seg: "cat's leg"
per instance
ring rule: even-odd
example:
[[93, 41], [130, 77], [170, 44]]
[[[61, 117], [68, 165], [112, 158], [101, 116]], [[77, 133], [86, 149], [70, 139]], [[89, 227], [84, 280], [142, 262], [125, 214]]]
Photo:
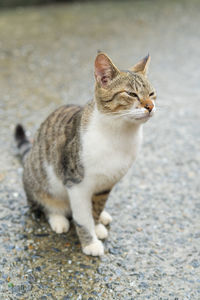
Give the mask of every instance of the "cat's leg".
[[87, 190], [83, 184], [78, 185], [73, 187], [68, 190], [72, 212], [73, 217], [76, 228], [76, 230], [80, 240], [83, 252], [87, 255], [99, 256], [104, 254], [104, 248], [102, 243], [97, 237], [95, 231], [95, 227], [94, 220], [92, 214], [91, 193]]
[[69, 231], [70, 225], [69, 221], [66, 216], [69, 216], [70, 212], [70, 208], [68, 200], [67, 200], [56, 198], [48, 194], [40, 194], [40, 201], [43, 205], [45, 214], [52, 229], [54, 231], [59, 234]]
[[99, 219], [101, 223], [105, 225], [109, 225], [112, 221], [112, 217], [107, 211], [103, 210], [100, 215]]
[[111, 190], [107, 190], [100, 193], [96, 194], [93, 195], [92, 200], [92, 205], [93, 215], [95, 222], [95, 229], [97, 236], [99, 239], [103, 239], [107, 238], [108, 234], [108, 231], [104, 225], [108, 225], [111, 222], [112, 218], [106, 211], [104, 211], [105, 204], [108, 198], [110, 191]]
[[69, 220], [61, 213], [52, 213], [52, 212], [48, 214], [48, 221], [53, 231], [54, 231], [59, 234], [68, 232], [70, 225]]

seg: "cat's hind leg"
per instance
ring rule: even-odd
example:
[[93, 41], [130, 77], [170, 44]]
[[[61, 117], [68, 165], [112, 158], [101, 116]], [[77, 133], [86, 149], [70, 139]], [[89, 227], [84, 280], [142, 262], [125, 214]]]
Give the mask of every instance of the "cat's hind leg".
[[107, 211], [103, 210], [101, 213], [99, 218], [100, 222], [104, 225], [109, 225], [112, 221], [112, 217]]
[[69, 221], [66, 217], [61, 214], [50, 213], [48, 217], [48, 221], [53, 231], [54, 231], [59, 234], [68, 232], [70, 225]]
[[71, 214], [70, 206], [68, 200], [69, 199], [60, 199], [52, 196], [48, 194], [43, 194], [39, 196], [44, 207], [45, 214], [52, 229], [54, 231], [59, 234], [63, 233], [68, 231], [70, 227], [70, 223], [67, 217]]

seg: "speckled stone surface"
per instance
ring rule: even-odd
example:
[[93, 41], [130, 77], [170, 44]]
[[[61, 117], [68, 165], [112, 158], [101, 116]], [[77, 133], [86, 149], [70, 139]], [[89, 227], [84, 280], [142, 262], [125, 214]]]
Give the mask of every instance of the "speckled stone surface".
[[[150, 1], [145, 1], [84, 3], [0, 11], [0, 164], [0, 299], [56, 299], [63, 300], [122, 299], [126, 300], [141, 299], [200, 299], [200, 141], [200, 32], [200, 1]], [[87, 257], [81, 253], [80, 245], [73, 226], [67, 234], [58, 235], [52, 232], [44, 220], [35, 220], [29, 213], [21, 181], [22, 169], [17, 157], [12, 136], [14, 127], [17, 122], [22, 122], [32, 135], [47, 115], [58, 106], [65, 103], [74, 103], [83, 104], [93, 96], [93, 62], [97, 49], [103, 50], [109, 54], [118, 67], [127, 68], [149, 52], [152, 57], [150, 77], [158, 92], [157, 104], [158, 108], [156, 116], [145, 125], [143, 147], [136, 162], [126, 176], [114, 189], [110, 197], [107, 207], [113, 218], [108, 239], [105, 243], [105, 255], [101, 258]]]

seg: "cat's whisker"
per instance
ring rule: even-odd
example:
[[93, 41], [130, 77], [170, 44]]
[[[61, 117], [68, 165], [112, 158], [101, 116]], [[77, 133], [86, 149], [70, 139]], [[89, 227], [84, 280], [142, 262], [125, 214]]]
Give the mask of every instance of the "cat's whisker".
[[121, 116], [132, 115], [136, 116], [137, 115], [142, 115], [145, 113], [140, 112], [133, 111], [129, 112], [121, 114]]
[[171, 106], [166, 104], [163, 104], [161, 103], [162, 104], [158, 103], [160, 104], [156, 103], [156, 108], [165, 108], [170, 109]]
[[143, 116], [143, 112], [135, 110], [136, 111], [129, 110], [128, 111], [121, 113], [123, 112], [117, 112], [107, 113], [105, 114], [113, 117], [117, 117], [115, 118], [119, 117], [122, 117], [130, 115], [135, 116], [139, 116], [139, 115]]
[[122, 117], [130, 115], [133, 115], [133, 113], [125, 113], [123, 114], [119, 114], [116, 116], [113, 117]]

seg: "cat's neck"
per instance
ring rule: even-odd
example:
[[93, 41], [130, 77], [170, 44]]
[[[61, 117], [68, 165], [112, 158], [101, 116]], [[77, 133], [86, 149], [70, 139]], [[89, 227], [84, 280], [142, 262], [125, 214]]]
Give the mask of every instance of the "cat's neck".
[[142, 131], [143, 125], [144, 124], [136, 124], [132, 122], [130, 122], [121, 117], [113, 116], [110, 114], [106, 114], [102, 112], [99, 111], [97, 107], [94, 102], [94, 104], [92, 114], [93, 123], [94, 122], [98, 125], [99, 129], [111, 131], [113, 132], [113, 134], [119, 135], [124, 134], [128, 135], [130, 134], [132, 135], [137, 132]]

